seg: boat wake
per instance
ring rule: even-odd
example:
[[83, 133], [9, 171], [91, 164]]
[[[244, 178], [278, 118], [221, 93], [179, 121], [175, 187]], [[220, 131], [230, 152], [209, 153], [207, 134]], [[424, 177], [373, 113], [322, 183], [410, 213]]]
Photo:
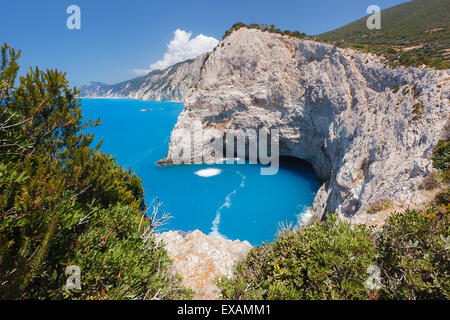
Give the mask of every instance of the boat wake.
[[247, 178], [238, 171], [236, 173], [241, 177], [241, 181], [239, 187], [233, 190], [233, 191], [226, 195], [224, 203], [217, 209], [215, 218], [212, 223], [211, 231], [209, 235], [217, 237], [219, 237], [227, 239], [228, 238], [219, 232], [219, 227], [221, 219], [222, 209], [231, 207], [232, 203], [231, 202], [231, 197], [236, 194], [240, 189], [245, 187], [245, 180]]

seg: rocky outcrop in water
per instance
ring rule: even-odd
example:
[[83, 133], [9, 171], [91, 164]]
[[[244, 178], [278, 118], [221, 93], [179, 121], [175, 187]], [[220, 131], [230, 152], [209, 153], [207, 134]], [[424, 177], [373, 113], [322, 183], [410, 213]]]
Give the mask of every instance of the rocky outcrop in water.
[[[433, 147], [448, 130], [449, 106], [449, 70], [437, 71], [427, 68], [388, 68], [381, 57], [310, 40], [303, 40], [253, 29], [241, 28], [225, 38], [205, 62], [201, 78], [196, 87], [190, 89], [185, 100], [185, 107], [173, 131], [167, 156], [162, 163], [169, 163], [183, 142], [178, 134], [181, 130], [193, 131], [193, 120], [200, 120], [205, 128], [214, 128], [222, 131], [243, 129], [276, 128], [280, 130], [280, 154], [308, 160], [313, 166], [317, 175], [323, 183], [314, 201], [312, 211], [320, 217], [327, 211], [338, 213], [340, 217], [363, 223], [368, 219], [367, 210], [372, 203], [387, 199], [398, 205], [415, 205], [425, 201], [421, 188], [422, 181], [433, 169], [430, 159]], [[211, 148], [206, 140], [200, 148], [192, 149], [203, 151]], [[212, 156], [204, 156], [203, 161], [211, 160]], [[192, 152], [192, 162], [199, 155]]]
[[151, 72], [145, 76], [140, 77], [113, 85], [109, 85], [99, 82], [89, 82], [81, 87], [81, 96], [91, 98], [122, 98], [146, 100], [161, 101], [174, 101], [183, 102], [187, 93], [189, 88], [196, 84], [200, 78], [201, 72], [201, 68], [205, 59], [206, 55], [202, 55], [194, 59], [185, 61], [172, 66], [164, 70], [156, 70]]

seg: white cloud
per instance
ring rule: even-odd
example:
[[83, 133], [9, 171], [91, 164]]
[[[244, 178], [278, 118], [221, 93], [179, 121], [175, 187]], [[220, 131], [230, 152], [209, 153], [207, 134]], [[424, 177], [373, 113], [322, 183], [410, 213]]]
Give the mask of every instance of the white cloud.
[[153, 70], [145, 69], [132, 69], [131, 72], [136, 75], [141, 76], [145, 75], [151, 71]]
[[200, 34], [194, 38], [191, 38], [193, 32], [188, 32], [178, 29], [174, 33], [174, 37], [167, 46], [169, 50], [164, 54], [164, 58], [150, 65], [148, 69], [133, 69], [132, 72], [138, 75], [143, 75], [151, 71], [164, 69], [179, 62], [194, 58], [204, 53], [212, 51], [219, 42], [217, 39]]

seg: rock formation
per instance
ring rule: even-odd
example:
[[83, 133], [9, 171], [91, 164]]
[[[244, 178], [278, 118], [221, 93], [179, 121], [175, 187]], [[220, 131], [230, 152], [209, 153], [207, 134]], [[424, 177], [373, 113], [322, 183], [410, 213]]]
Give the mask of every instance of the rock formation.
[[232, 277], [233, 269], [238, 261], [243, 259], [252, 246], [246, 241], [241, 242], [237, 240], [233, 241], [213, 236], [206, 236], [198, 230], [188, 234], [175, 231], [171, 231], [156, 235], [156, 240], [164, 242], [164, 246], [173, 261], [176, 272], [182, 276], [183, 285], [195, 291], [194, 299], [217, 299], [219, 296], [219, 289], [214, 283], [215, 278], [223, 276]]
[[[387, 199], [400, 206], [419, 204], [426, 200], [421, 193], [421, 181], [433, 170], [430, 158], [433, 148], [442, 136], [448, 134], [449, 103], [449, 70], [437, 71], [427, 68], [387, 67], [382, 57], [308, 40], [303, 40], [253, 29], [242, 28], [223, 39], [205, 62], [199, 83], [188, 91], [184, 108], [173, 131], [167, 156], [163, 163], [170, 163], [175, 149], [182, 142], [177, 133], [181, 130], [193, 130], [193, 120], [200, 120], [205, 128], [214, 128], [222, 131], [242, 129], [276, 128], [280, 130], [280, 154], [292, 156], [307, 160], [312, 164], [317, 175], [323, 183], [315, 198], [312, 210], [320, 218], [327, 211], [338, 213], [341, 218], [364, 223], [368, 219], [367, 208], [376, 201]], [[210, 148], [207, 140], [200, 150]], [[199, 155], [191, 153], [192, 160]], [[203, 156], [203, 161], [211, 160]]]
[[126, 81], [113, 85], [109, 85], [98, 82], [89, 82], [81, 87], [81, 96], [84, 97], [96, 98], [100, 97], [105, 98], [123, 98], [158, 101], [174, 101], [183, 102], [189, 88], [197, 83], [200, 78], [201, 68], [205, 59], [206, 55], [202, 55], [194, 59], [185, 61], [172, 66], [164, 70], [156, 70], [151, 72], [145, 76]]

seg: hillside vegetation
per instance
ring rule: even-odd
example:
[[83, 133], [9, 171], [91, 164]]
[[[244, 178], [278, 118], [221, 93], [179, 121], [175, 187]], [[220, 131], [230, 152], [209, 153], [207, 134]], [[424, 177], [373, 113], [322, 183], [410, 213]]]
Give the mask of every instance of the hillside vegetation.
[[318, 299], [397, 299], [450, 299], [450, 218], [449, 206], [433, 207], [420, 211], [414, 210], [393, 214], [389, 219], [382, 232], [376, 233], [363, 225], [353, 226], [346, 222], [338, 221], [335, 216], [330, 216], [326, 222], [320, 222], [293, 232], [287, 232], [273, 243], [268, 244], [252, 249], [245, 260], [236, 269], [233, 279], [223, 278], [219, 280], [223, 299], [265, 299], [269, 300]]
[[423, 64], [440, 69], [446, 69], [450, 67], [450, 32], [449, 28], [450, 20], [450, 0], [414, 0], [381, 11], [381, 29], [367, 29], [367, 16], [335, 30], [318, 35], [317, 39], [333, 42], [340, 46], [349, 46], [385, 55], [388, 59], [391, 65], [397, 65], [418, 66]]
[[[164, 249], [156, 246], [152, 234], [156, 221], [145, 216], [144, 191], [139, 178], [130, 171], [122, 169], [111, 156], [100, 152], [100, 144], [92, 148], [93, 135], [84, 133], [89, 127], [100, 125], [99, 121], [84, 121], [77, 89], [70, 88], [64, 74], [56, 70], [41, 71], [37, 68], [29, 71], [25, 77], [21, 77], [18, 86], [14, 86], [20, 53], [4, 45], [1, 50], [0, 77], [0, 299], [131, 299], [160, 298], [173, 299], [190, 297], [190, 292], [180, 286], [180, 279], [171, 272], [170, 261]], [[75, 269], [68, 266], [77, 266], [80, 271], [81, 288], [67, 289], [66, 282]]]

